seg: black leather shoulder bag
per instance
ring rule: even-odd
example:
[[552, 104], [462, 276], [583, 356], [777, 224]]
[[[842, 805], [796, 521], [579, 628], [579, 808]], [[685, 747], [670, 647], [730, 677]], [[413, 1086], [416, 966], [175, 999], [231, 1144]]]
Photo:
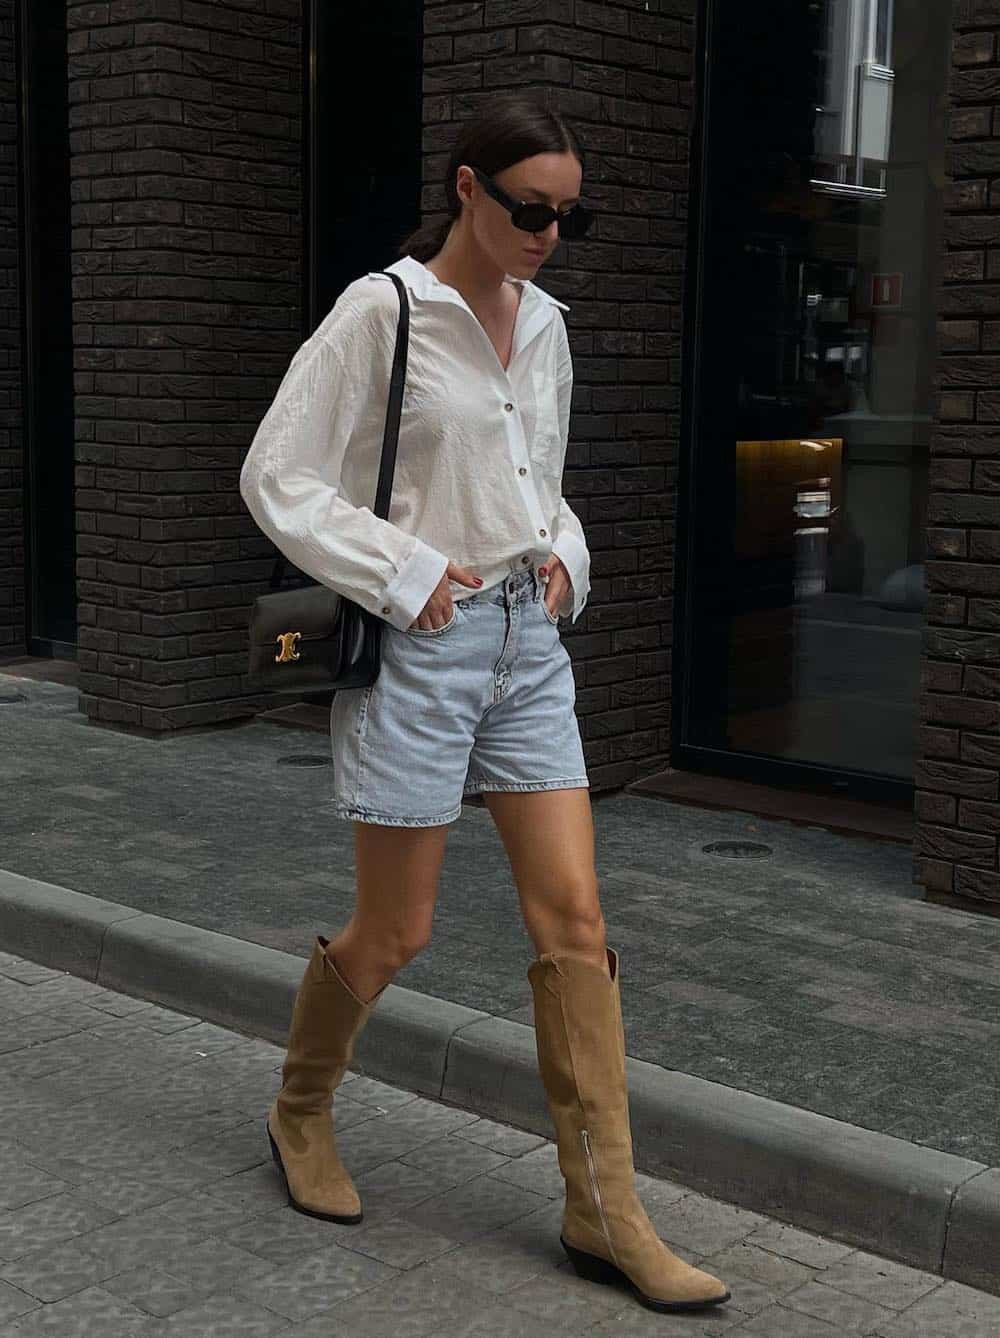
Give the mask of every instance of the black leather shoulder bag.
[[[272, 573], [270, 593], [259, 596], [252, 605], [249, 628], [249, 677], [251, 685], [280, 693], [299, 693], [367, 686], [375, 682], [380, 669], [383, 620], [327, 586], [316, 584], [297, 589], [280, 590], [281, 571], [287, 560], [279, 555]], [[405, 286], [397, 274], [388, 273], [398, 292], [400, 306], [374, 514], [387, 520], [392, 489], [408, 351], [409, 307]]]

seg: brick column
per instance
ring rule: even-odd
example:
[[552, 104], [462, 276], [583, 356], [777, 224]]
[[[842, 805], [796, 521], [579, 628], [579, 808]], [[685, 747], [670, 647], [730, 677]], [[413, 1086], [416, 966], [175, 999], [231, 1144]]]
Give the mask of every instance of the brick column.
[[997, 0], [959, 0], [955, 12], [948, 161], [950, 184], [946, 198], [944, 281], [940, 299], [939, 426], [932, 440], [927, 571], [929, 598], [917, 769], [915, 877], [933, 896], [952, 893], [1000, 906], [997, 836], [1000, 831], [1000, 213], [1000, 146], [997, 102], [1000, 92], [1000, 4]]
[[494, 90], [521, 87], [541, 90], [579, 133], [587, 157], [584, 190], [600, 213], [586, 241], [561, 243], [557, 259], [539, 274], [539, 284], [572, 305], [567, 320], [575, 364], [573, 419], [563, 490], [583, 523], [593, 558], [592, 591], [587, 610], [565, 636], [576, 668], [578, 710], [593, 787], [616, 787], [662, 768], [669, 757], [676, 472], [679, 444], [680, 364], [691, 114], [695, 0], [427, 0], [425, 8], [425, 210], [434, 215], [444, 207], [442, 176], [459, 122], [489, 107]]
[[0, 657], [19, 655], [25, 651], [23, 466], [21, 382], [21, 321], [19, 259], [17, 99], [14, 24], [15, 0], [0, 0]]
[[246, 448], [300, 337], [301, 193], [301, 0], [117, 0], [100, 4], [71, 0], [68, 7], [71, 126], [81, 708], [94, 719], [156, 732], [249, 714], [260, 701], [245, 693], [247, 608], [269, 570], [271, 549], [243, 508], [237, 474]]

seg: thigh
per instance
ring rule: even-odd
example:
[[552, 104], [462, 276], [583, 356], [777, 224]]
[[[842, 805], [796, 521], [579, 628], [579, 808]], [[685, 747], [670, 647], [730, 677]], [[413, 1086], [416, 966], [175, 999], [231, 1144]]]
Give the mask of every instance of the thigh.
[[589, 949], [603, 937], [603, 922], [595, 864], [594, 834], [590, 793], [585, 787], [527, 792], [486, 792], [483, 797], [508, 855], [526, 927], [538, 952], [576, 944]]
[[362, 930], [384, 945], [395, 944], [417, 946], [430, 935], [449, 826], [411, 828], [377, 825], [360, 821], [354, 823], [355, 855], [357, 885], [355, 919]]

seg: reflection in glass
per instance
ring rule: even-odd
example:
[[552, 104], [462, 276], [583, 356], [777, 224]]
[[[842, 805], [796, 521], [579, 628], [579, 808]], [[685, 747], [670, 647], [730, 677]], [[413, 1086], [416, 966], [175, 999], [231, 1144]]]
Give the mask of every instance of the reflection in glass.
[[783, 0], [765, 6], [717, 0], [713, 7], [701, 268], [701, 326], [695, 402], [690, 651], [682, 742], [685, 747], [768, 757], [906, 780], [912, 776], [923, 586], [923, 534], [934, 349], [934, 299], [938, 270], [950, 8], [948, 0]]

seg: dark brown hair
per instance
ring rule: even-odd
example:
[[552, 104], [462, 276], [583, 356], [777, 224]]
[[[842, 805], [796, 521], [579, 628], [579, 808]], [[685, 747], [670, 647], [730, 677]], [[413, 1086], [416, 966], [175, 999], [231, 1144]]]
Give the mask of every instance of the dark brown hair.
[[538, 154], [572, 152], [583, 167], [584, 159], [579, 140], [559, 114], [548, 107], [538, 95], [519, 92], [496, 95], [486, 112], [463, 126], [451, 153], [446, 171], [445, 186], [448, 214], [426, 222], [402, 242], [397, 253], [400, 257], [409, 255], [420, 261], [427, 261], [441, 249], [455, 220], [461, 216], [462, 207], [456, 188], [457, 169], [461, 165], [476, 167], [490, 175], [496, 174], [524, 159]]

